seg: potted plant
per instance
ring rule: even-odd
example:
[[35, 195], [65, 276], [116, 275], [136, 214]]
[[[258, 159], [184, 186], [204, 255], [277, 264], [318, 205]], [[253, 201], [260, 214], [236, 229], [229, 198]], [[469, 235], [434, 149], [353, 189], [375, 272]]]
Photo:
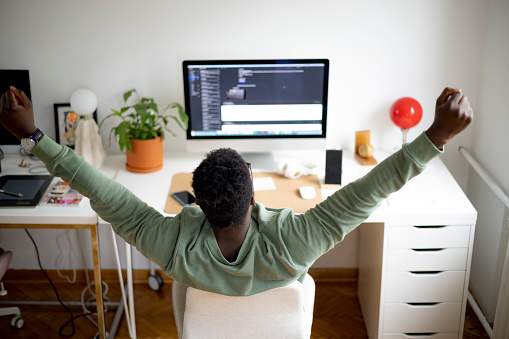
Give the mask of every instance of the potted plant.
[[[141, 97], [135, 89], [131, 89], [123, 94], [124, 104], [135, 94], [138, 100], [134, 104], [125, 106], [118, 110], [112, 109], [112, 113], [105, 117], [101, 122], [99, 128], [108, 119], [112, 117], [117, 117], [121, 119], [119, 124], [111, 129], [109, 136], [110, 145], [113, 133], [122, 151], [126, 148], [126, 154], [127, 158], [126, 167], [129, 171], [140, 173], [147, 173], [156, 171], [162, 168], [163, 160], [163, 142], [166, 131], [175, 136], [175, 133], [167, 127], [169, 121], [174, 120], [185, 131], [188, 126], [188, 117], [180, 104], [174, 102], [167, 105], [164, 110], [159, 111], [158, 105], [153, 98]], [[178, 109], [178, 116], [165, 113], [172, 108]]]

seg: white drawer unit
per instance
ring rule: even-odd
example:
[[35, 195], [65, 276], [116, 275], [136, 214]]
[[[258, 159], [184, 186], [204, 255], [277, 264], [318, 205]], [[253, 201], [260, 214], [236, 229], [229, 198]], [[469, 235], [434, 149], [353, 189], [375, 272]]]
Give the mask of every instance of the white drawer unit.
[[452, 226], [441, 225], [437, 226], [391, 226], [389, 233], [389, 239], [388, 248], [439, 248], [468, 247], [469, 240], [470, 228], [465, 226]]
[[[473, 231], [473, 225], [431, 225], [427, 226], [397, 225], [385, 225], [384, 231], [379, 233], [369, 229], [361, 230], [361, 251], [359, 277], [359, 299], [366, 323], [369, 338], [399, 339], [404, 338], [425, 338], [444, 339], [461, 338], [466, 301]], [[374, 247], [381, 236], [385, 243], [379, 247]], [[368, 309], [379, 308], [375, 311], [364, 311]]]
[[463, 295], [463, 289], [465, 281], [465, 271], [420, 272], [394, 271], [387, 272], [385, 296], [385, 302], [435, 302], [439, 301], [458, 302], [462, 301]]

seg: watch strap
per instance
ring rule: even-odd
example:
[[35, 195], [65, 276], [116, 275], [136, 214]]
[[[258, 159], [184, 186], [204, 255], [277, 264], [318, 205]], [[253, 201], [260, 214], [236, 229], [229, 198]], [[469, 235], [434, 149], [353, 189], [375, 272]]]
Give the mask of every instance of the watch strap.
[[36, 130], [30, 137], [36, 144], [41, 140], [44, 135], [44, 134], [38, 127]]

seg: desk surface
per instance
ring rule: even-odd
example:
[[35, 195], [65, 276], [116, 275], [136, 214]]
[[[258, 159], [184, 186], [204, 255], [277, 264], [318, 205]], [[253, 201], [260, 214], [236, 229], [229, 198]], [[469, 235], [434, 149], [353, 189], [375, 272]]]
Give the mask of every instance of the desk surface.
[[[474, 208], [441, 160], [436, 157], [421, 175], [411, 180], [403, 189], [393, 194], [370, 216], [366, 222], [382, 222], [394, 224], [428, 224], [435, 225], [440, 223], [455, 224], [461, 224], [475, 222], [477, 214]], [[170, 188], [172, 175], [181, 172], [192, 172], [202, 159], [204, 155], [182, 152], [170, 152], [165, 154], [163, 168], [157, 172], [146, 174], [140, 174], [128, 172], [123, 165], [117, 173], [116, 180], [125, 186], [150, 205], [165, 215], [171, 215], [164, 212], [166, 200]], [[325, 151], [304, 152], [274, 152], [276, 161], [283, 159], [317, 166], [320, 170], [318, 176], [323, 180], [325, 164]], [[343, 151], [343, 186], [369, 172], [374, 166], [361, 166], [354, 157], [353, 152]], [[390, 154], [377, 151], [377, 160], [381, 161]], [[322, 197], [326, 197], [335, 191], [327, 189], [322, 189]]]
[[[423, 173], [410, 181], [403, 189], [393, 194], [365, 222], [382, 222], [394, 224], [435, 224], [442, 223], [455, 224], [470, 223], [476, 220], [476, 211], [441, 160], [436, 157]], [[108, 155], [101, 171], [125, 186], [150, 205], [165, 215], [169, 215], [164, 210], [173, 175], [180, 172], [192, 172], [203, 158], [203, 154], [180, 152], [166, 152], [164, 159], [163, 168], [157, 172], [142, 174], [130, 172], [125, 169], [125, 155]], [[80, 208], [66, 208], [51, 206], [0, 208], [2, 223], [16, 223], [89, 224], [98, 223], [97, 216], [87, 200]], [[325, 151], [282, 152], [278, 151], [273, 153], [277, 161], [284, 159], [318, 167], [318, 178], [324, 178]], [[352, 152], [343, 151], [343, 186], [369, 172], [374, 166], [362, 166], [356, 161]], [[17, 155], [7, 155], [2, 162], [2, 175], [11, 174], [29, 174], [28, 169], [18, 167], [21, 157]], [[377, 151], [377, 160], [381, 161], [390, 154], [386, 152]], [[322, 188], [322, 195], [324, 199], [335, 191]], [[31, 160], [25, 157], [32, 167], [42, 165], [38, 160]]]
[[[89, 200], [87, 198], [81, 207], [46, 206], [40, 205], [33, 207], [0, 207], [1, 224], [47, 224], [86, 225], [97, 224], [98, 218], [96, 214], [90, 206]], [[41, 161], [27, 156], [9, 154], [1, 161], [2, 171], [1, 175], [7, 175], [50, 174], [42, 168], [37, 168], [37, 173], [30, 173], [28, 167], [23, 168], [18, 166], [22, 158], [33, 167], [43, 166]], [[101, 171], [110, 178], [114, 178], [119, 168], [125, 161], [123, 156], [110, 156], [106, 161]], [[55, 178], [53, 183], [59, 179]]]

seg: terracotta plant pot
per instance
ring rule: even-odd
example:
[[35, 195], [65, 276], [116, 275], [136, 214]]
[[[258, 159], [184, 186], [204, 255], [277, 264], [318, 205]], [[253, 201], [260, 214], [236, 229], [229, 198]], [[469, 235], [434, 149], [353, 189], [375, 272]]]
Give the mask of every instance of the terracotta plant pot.
[[139, 140], [131, 139], [132, 148], [131, 151], [126, 151], [127, 160], [126, 165], [126, 170], [137, 173], [148, 173], [157, 171], [163, 167], [163, 141], [161, 137], [155, 139]]

